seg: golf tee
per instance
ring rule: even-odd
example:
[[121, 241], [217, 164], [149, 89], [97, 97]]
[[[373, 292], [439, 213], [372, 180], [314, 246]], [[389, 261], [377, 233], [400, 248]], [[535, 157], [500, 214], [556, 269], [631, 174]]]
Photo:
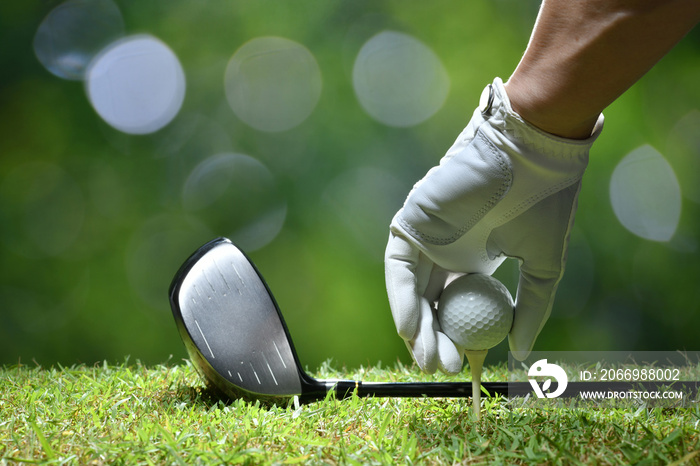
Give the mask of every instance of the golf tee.
[[483, 364], [488, 351], [489, 350], [477, 350], [479, 351], [466, 350], [465, 353], [469, 364], [472, 377], [472, 389], [473, 411], [476, 420], [480, 420], [481, 379], [481, 376]]

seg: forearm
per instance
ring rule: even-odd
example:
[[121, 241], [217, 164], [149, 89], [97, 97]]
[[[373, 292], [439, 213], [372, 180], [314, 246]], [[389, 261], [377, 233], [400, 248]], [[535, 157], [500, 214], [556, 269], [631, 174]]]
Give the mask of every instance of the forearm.
[[656, 64], [700, 19], [700, 0], [587, 0], [583, 1], [561, 0], [544, 0], [528, 47], [521, 61], [505, 86], [513, 107], [524, 119], [548, 132], [569, 138], [585, 138], [589, 136], [600, 113]]

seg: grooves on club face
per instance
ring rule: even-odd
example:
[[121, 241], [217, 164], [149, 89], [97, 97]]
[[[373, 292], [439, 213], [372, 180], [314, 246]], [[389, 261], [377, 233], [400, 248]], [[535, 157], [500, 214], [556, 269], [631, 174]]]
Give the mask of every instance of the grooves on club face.
[[218, 238], [204, 245], [189, 257], [177, 273], [170, 287], [171, 308], [179, 331], [192, 362], [208, 384], [227, 398], [278, 402], [296, 395], [308, 397], [325, 395], [324, 385], [305, 374], [301, 368], [281, 314], [273, 297], [262, 277], [249, 259], [226, 238]]

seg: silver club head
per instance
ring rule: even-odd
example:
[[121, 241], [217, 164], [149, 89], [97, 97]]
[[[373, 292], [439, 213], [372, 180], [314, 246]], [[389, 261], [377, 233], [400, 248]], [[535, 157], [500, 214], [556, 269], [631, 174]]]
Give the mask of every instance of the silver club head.
[[219, 238], [204, 245], [187, 260], [178, 272], [170, 288], [171, 307], [181, 336], [193, 363], [208, 382], [230, 398], [274, 398], [301, 395], [303, 373], [300, 369], [287, 329], [277, 305], [263, 278], [248, 258], [229, 239]]

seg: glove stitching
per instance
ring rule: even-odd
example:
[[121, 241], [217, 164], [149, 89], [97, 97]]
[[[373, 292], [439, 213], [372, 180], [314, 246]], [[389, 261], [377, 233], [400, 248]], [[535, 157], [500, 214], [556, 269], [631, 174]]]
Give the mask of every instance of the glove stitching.
[[547, 197], [580, 181], [580, 177], [579, 176], [567, 179], [540, 192], [517, 205], [503, 215], [499, 224], [505, 223], [505, 221], [509, 220], [533, 205]]
[[512, 183], [512, 174], [508, 163], [503, 155], [499, 153], [497, 148], [485, 137], [484, 141], [491, 146], [498, 166], [504, 177], [503, 181], [498, 189], [492, 195], [485, 205], [478, 210], [469, 220], [465, 225], [460, 228], [452, 235], [446, 238], [429, 235], [423, 233], [411, 225], [404, 218], [399, 218], [398, 221], [404, 229], [412, 233], [412, 235], [428, 243], [436, 245], [447, 245], [453, 243], [461, 237], [475, 225], [487, 212], [491, 210], [496, 203], [503, 198], [508, 191]]

